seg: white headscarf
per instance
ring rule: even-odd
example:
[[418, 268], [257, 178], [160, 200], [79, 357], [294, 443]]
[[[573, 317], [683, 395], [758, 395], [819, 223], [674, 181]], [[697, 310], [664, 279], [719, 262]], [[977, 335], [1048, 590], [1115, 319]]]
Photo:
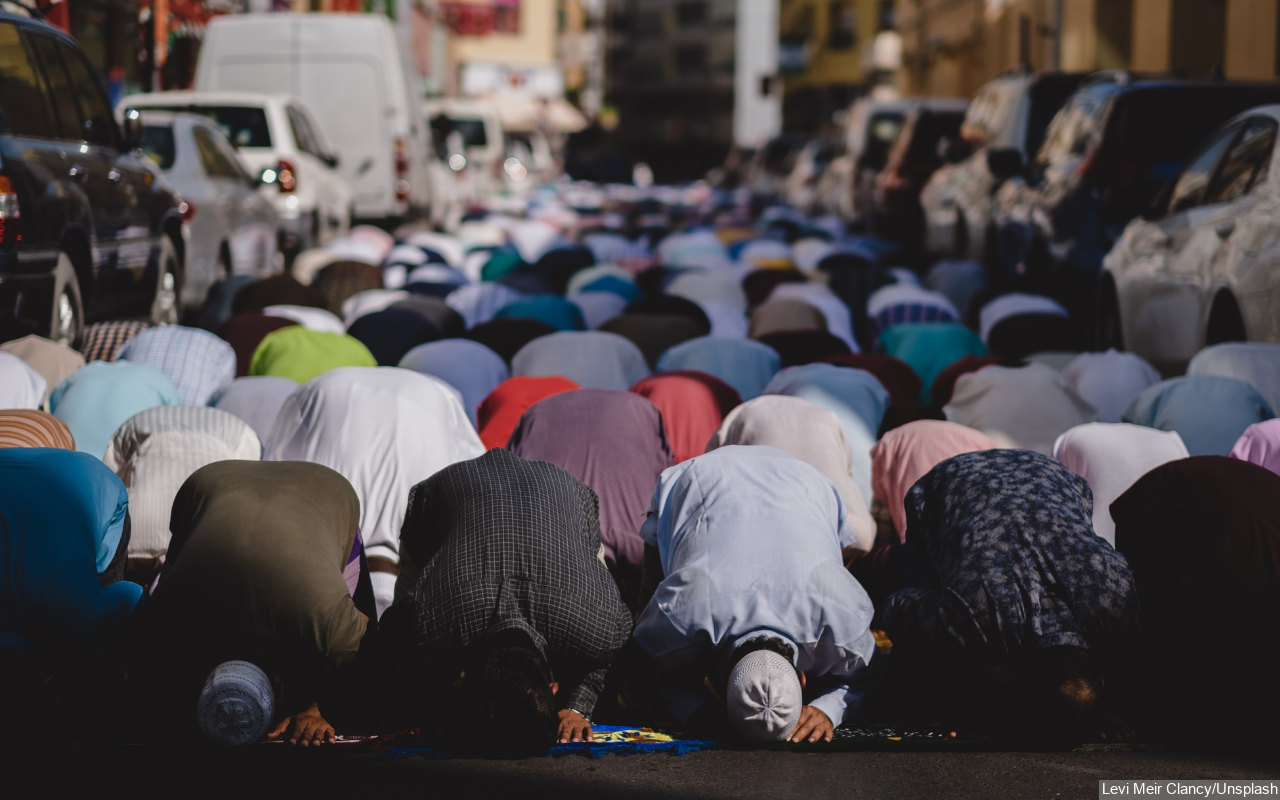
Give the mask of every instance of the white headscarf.
[[1098, 410], [1098, 421], [1108, 423], [1120, 422], [1122, 415], [1134, 399], [1146, 388], [1160, 381], [1160, 375], [1154, 367], [1137, 355], [1110, 349], [1103, 353], [1081, 353], [1065, 366], [1062, 373], [1080, 395]]

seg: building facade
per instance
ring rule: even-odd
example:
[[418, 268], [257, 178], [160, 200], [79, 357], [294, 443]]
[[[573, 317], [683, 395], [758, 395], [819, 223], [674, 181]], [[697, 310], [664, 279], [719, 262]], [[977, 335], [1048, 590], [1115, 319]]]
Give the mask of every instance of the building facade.
[[1270, 80], [1280, 74], [1280, 13], [1275, 0], [897, 0], [896, 16], [902, 43], [904, 91], [921, 95], [968, 96], [997, 73], [1025, 64], [1040, 70], [1083, 71], [1113, 69], [1196, 78], [1220, 74], [1231, 80]]

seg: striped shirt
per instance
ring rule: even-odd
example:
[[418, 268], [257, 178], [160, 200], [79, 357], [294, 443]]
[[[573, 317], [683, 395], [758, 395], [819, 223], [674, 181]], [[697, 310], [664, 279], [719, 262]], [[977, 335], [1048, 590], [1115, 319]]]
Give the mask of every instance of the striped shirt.
[[151, 327], [151, 322], [137, 320], [96, 323], [86, 326], [76, 338], [73, 347], [84, 355], [86, 362], [99, 361], [115, 361], [120, 348], [132, 338]]
[[122, 346], [117, 355], [119, 359], [154, 367], [167, 375], [179, 390], [185, 405], [206, 405], [217, 390], [235, 379], [236, 359], [234, 350], [229, 344], [212, 333], [199, 329], [180, 326], [165, 326], [141, 333]]
[[16, 409], [0, 411], [0, 448], [27, 447], [42, 447], [75, 450], [74, 438], [66, 424], [51, 414], [36, 410]]

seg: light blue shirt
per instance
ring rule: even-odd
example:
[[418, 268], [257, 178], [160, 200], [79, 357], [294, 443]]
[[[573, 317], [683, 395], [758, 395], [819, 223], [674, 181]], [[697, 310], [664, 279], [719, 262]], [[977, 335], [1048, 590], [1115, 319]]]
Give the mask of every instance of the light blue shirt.
[[820, 695], [808, 701], [838, 725], [855, 715], [860, 694], [849, 683], [871, 658], [875, 643], [869, 627], [874, 612], [869, 596], [843, 566], [841, 550], [856, 539], [833, 483], [814, 467], [775, 448], [760, 446], [726, 446], [663, 471], [640, 534], [645, 543], [658, 549], [665, 577], [637, 621], [633, 635], [637, 644], [661, 671], [691, 679], [668, 681], [662, 690], [676, 718], [685, 722], [707, 699], [699, 689], [703, 669], [724, 659], [737, 639], [760, 629], [775, 631], [798, 644], [797, 667], [806, 673], [809, 688]]
[[182, 404], [181, 392], [164, 373], [154, 367], [122, 361], [109, 362], [95, 361], [71, 374], [54, 389], [50, 396], [50, 407], [53, 414], [66, 423], [75, 438], [77, 450], [102, 458], [112, 435], [126, 421], [135, 414], [151, 407]]

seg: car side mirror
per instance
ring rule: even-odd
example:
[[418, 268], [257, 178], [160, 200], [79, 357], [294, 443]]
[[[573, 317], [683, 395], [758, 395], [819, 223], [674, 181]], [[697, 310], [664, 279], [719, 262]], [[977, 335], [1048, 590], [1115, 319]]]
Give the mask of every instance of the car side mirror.
[[1022, 155], [1016, 148], [989, 148], [987, 152], [987, 165], [990, 172], [998, 181], [1003, 181], [1018, 175], [1022, 173], [1024, 166]]
[[141, 113], [138, 108], [130, 107], [124, 109], [121, 128], [122, 142], [126, 152], [141, 148], [143, 137], [143, 129], [141, 117]]

